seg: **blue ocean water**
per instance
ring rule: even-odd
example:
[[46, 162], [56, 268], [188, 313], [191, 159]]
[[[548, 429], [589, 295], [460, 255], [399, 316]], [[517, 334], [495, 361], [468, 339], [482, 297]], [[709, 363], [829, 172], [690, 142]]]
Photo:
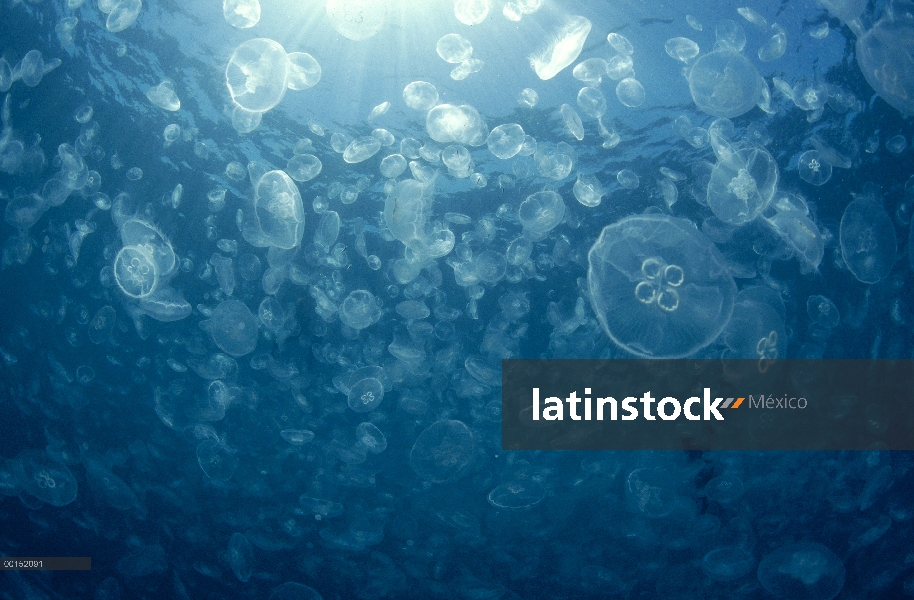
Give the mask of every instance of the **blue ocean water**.
[[506, 452], [501, 449], [500, 360], [507, 358], [912, 358], [911, 235], [913, 204], [914, 5], [907, 1], [673, 3], [525, 0], [229, 0], [225, 2], [2, 0], [0, 7], [0, 196], [5, 207], [0, 288], [0, 555], [93, 557], [91, 572], [5, 572], [0, 577], [1, 598], [639, 598], [898, 598], [914, 595], [911, 455], [877, 447], [865, 452]]

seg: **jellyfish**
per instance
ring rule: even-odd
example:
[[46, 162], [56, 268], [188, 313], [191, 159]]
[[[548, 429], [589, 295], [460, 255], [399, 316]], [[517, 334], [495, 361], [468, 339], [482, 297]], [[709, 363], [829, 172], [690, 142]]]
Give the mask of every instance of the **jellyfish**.
[[742, 115], [752, 109], [759, 102], [763, 81], [755, 66], [741, 54], [731, 49], [719, 49], [700, 57], [691, 67], [688, 77], [691, 95], [698, 108], [711, 116], [730, 118]]
[[414, 179], [408, 179], [398, 183], [390, 192], [385, 202], [384, 219], [390, 233], [408, 247], [421, 249], [427, 242], [426, 225], [431, 211], [434, 192], [434, 182], [422, 183]]
[[437, 54], [446, 62], [454, 64], [459, 64], [469, 59], [473, 52], [472, 44], [465, 38], [458, 34], [447, 34], [438, 40], [436, 47]]
[[824, 256], [825, 239], [814, 222], [802, 211], [787, 206], [788, 210], [781, 210], [771, 217], [766, 217], [762, 220], [769, 225], [796, 254], [799, 261], [801, 273], [814, 272], [818, 267]]
[[761, 147], [747, 146], [742, 149], [719, 153], [720, 158], [713, 169], [707, 191], [707, 199], [708, 205], [717, 217], [727, 223], [739, 226], [753, 220], [767, 208], [776, 190], [778, 178], [777, 164], [772, 156]]
[[640, 106], [645, 101], [646, 95], [643, 85], [637, 80], [631, 77], [627, 77], [619, 82], [616, 87], [616, 94], [620, 102], [627, 107], [634, 108]]
[[700, 51], [699, 47], [693, 40], [682, 37], [678, 37], [667, 40], [664, 47], [666, 52], [670, 57], [687, 64], [698, 55]]
[[361, 413], [369, 412], [375, 410], [380, 404], [384, 397], [384, 388], [382, 383], [377, 379], [372, 377], [368, 377], [357, 382], [350, 388], [347, 400], [348, 405], [353, 411]]
[[116, 281], [122, 292], [131, 298], [143, 298], [152, 294], [158, 285], [159, 281], [156, 263], [149, 252], [142, 246], [126, 246], [118, 252], [114, 262], [114, 272]]
[[818, 186], [822, 185], [828, 181], [832, 174], [832, 164], [826, 161], [818, 150], [809, 150], [800, 155], [798, 162], [798, 168], [801, 179], [813, 185]]
[[359, 444], [367, 451], [373, 454], [381, 454], [387, 447], [387, 440], [382, 431], [375, 425], [369, 422], [363, 422], [358, 425], [356, 431], [356, 436]]
[[472, 146], [479, 146], [486, 142], [489, 131], [477, 110], [469, 105], [456, 106], [448, 104], [440, 104], [428, 112], [426, 119], [426, 128], [429, 135], [433, 140], [442, 143], [457, 143]]
[[621, 348], [638, 356], [652, 358], [678, 358], [690, 356], [715, 340], [730, 319], [736, 294], [736, 286], [717, 248], [689, 221], [656, 214], [629, 217], [605, 228], [589, 253], [588, 287], [592, 306], [606, 334]]
[[894, 263], [897, 247], [897, 240], [893, 224], [890, 217], [881, 205], [872, 198], [860, 198], [850, 203], [845, 210], [840, 223], [839, 237], [842, 257], [849, 270], [861, 282], [871, 284], [878, 282], [889, 274]]
[[836, 597], [844, 587], [846, 574], [843, 562], [830, 549], [821, 544], [813, 542], [800, 542], [779, 547], [762, 559], [758, 567], [757, 576], [762, 586], [776, 598], [798, 600], [830, 600]]
[[78, 484], [72, 473], [66, 465], [50, 458], [47, 453], [30, 450], [22, 453], [17, 457], [19, 475], [18, 479], [24, 491], [45, 503], [58, 507], [64, 506], [74, 501], [78, 493]]
[[[882, 18], [869, 30], [858, 37], [856, 44], [856, 52], [858, 64], [867, 81], [880, 97], [904, 115], [914, 114], [914, 51], [910, 42], [914, 37], [914, 20], [907, 15], [897, 14], [891, 6]], [[899, 10], [903, 10], [903, 3]]]
[[381, 315], [381, 309], [378, 302], [373, 294], [366, 290], [355, 290], [348, 295], [341, 304], [339, 308], [339, 312], [340, 320], [346, 325], [356, 330], [364, 329], [377, 322]]
[[518, 215], [521, 225], [526, 233], [532, 237], [540, 239], [544, 237], [562, 221], [565, 211], [565, 205], [560, 195], [553, 191], [543, 191], [528, 196], [521, 204], [518, 211]]
[[409, 108], [419, 111], [427, 112], [437, 105], [439, 97], [437, 90], [432, 84], [422, 81], [415, 81], [405, 86], [403, 93], [404, 101]]
[[208, 325], [214, 341], [221, 350], [234, 357], [239, 357], [250, 353], [256, 348], [258, 337], [258, 320], [243, 302], [231, 298], [220, 303], [213, 312]]
[[763, 361], [770, 361], [785, 357], [787, 339], [784, 321], [785, 315], [783, 302], [777, 294], [770, 288], [758, 286], [749, 286], [740, 291], [735, 301], [731, 318], [721, 334], [721, 340], [727, 347], [724, 357], [728, 359], [751, 359]]
[[489, 4], [489, 0], [455, 0], [454, 7], [455, 17], [462, 23], [470, 26], [479, 24], [488, 16], [490, 9]]
[[596, 119], [600, 117], [606, 112], [607, 106], [606, 100], [603, 94], [597, 89], [593, 87], [582, 87], [577, 96], [577, 104], [586, 115]]
[[252, 245], [260, 247], [274, 247], [282, 249], [293, 249], [300, 243], [304, 233], [305, 215], [300, 193], [292, 179], [284, 171], [274, 170], [264, 174], [256, 180], [254, 194], [253, 211], [249, 206], [241, 211], [238, 224], [243, 236]]
[[301, 90], [308, 89], [316, 85], [320, 81], [322, 73], [321, 67], [314, 57], [307, 53], [299, 52], [288, 53], [289, 65], [289, 71], [287, 83], [287, 88], [293, 90]]
[[543, 80], [549, 80], [576, 60], [582, 51], [586, 39], [592, 28], [592, 23], [586, 18], [579, 16], [571, 16], [543, 49], [529, 57], [531, 66], [539, 78]]
[[303, 183], [311, 180], [317, 177], [320, 173], [322, 169], [322, 164], [319, 158], [311, 154], [295, 154], [287, 163], [285, 171], [293, 180]]
[[234, 451], [230, 450], [221, 440], [206, 438], [197, 446], [196, 453], [198, 464], [209, 479], [221, 483], [228, 481], [232, 476], [237, 468], [239, 461]]
[[262, 113], [275, 107], [282, 99], [286, 91], [290, 68], [290, 60], [283, 47], [275, 41], [265, 38], [256, 38], [240, 44], [234, 51], [226, 68], [226, 82], [233, 101], [239, 107], [249, 112]]
[[328, 0], [326, 4], [326, 12], [337, 32], [349, 39], [355, 41], [360, 41], [371, 38], [379, 32], [386, 22], [387, 0]]
[[409, 460], [412, 468], [421, 478], [437, 483], [441, 483], [456, 480], [468, 474], [474, 463], [476, 454], [476, 443], [472, 432], [463, 422], [455, 420], [442, 420], [434, 423], [424, 430], [417, 438], [410, 452]]
[[525, 138], [525, 134], [523, 128], [519, 125], [515, 123], [500, 125], [492, 129], [488, 136], [486, 141], [489, 151], [499, 159], [506, 160], [514, 157], [520, 152], [523, 146]]
[[251, 28], [259, 22], [261, 15], [261, 8], [259, 0], [223, 0], [223, 12], [225, 20], [232, 26], [239, 29]]

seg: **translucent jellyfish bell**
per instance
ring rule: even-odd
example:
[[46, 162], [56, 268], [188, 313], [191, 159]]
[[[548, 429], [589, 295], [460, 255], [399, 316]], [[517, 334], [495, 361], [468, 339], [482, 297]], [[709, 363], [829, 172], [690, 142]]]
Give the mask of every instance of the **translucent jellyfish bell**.
[[158, 286], [159, 278], [157, 265], [151, 254], [145, 246], [125, 246], [117, 254], [114, 263], [114, 270], [115, 280], [123, 293], [133, 298], [143, 298], [152, 294]]
[[876, 283], [888, 275], [894, 263], [897, 247], [897, 240], [892, 220], [881, 204], [870, 198], [861, 198], [850, 203], [842, 216], [839, 235], [842, 256], [848, 268], [859, 281], [869, 284]]
[[629, 217], [605, 228], [589, 253], [588, 282], [592, 306], [605, 332], [619, 346], [637, 356], [653, 358], [676, 358], [690, 356], [713, 341], [730, 319], [736, 294], [736, 287], [717, 248], [691, 222], [662, 215], [653, 214]]
[[374, 295], [370, 292], [366, 290], [355, 290], [348, 295], [341, 304], [339, 308], [339, 315], [342, 322], [353, 329], [359, 330], [364, 329], [377, 322], [381, 315], [381, 309]]
[[749, 147], [733, 152], [727, 160], [720, 159], [712, 171], [707, 193], [708, 205], [717, 217], [727, 223], [734, 225], [742, 225], [756, 218], [767, 208], [777, 188], [778, 172], [775, 160], [768, 152], [759, 147]]
[[729, 49], [719, 49], [701, 57], [693, 64], [688, 76], [690, 91], [694, 102], [703, 112], [716, 117], [734, 118], [743, 114], [755, 107], [761, 96], [762, 80], [755, 66], [744, 55]]
[[821, 544], [812, 542], [800, 542], [779, 547], [762, 559], [758, 566], [757, 577], [762, 586], [775, 597], [812, 600], [830, 600], [836, 597], [844, 587], [846, 576], [846, 570], [840, 558], [828, 548]]
[[270, 110], [282, 100], [287, 88], [290, 66], [290, 61], [284, 49], [279, 43], [267, 38], [256, 38], [243, 43], [234, 50], [226, 69], [226, 82], [233, 101], [243, 109], [251, 112], [260, 113]]
[[411, 467], [421, 478], [439, 483], [455, 480], [467, 474], [475, 461], [476, 451], [476, 443], [472, 432], [463, 422], [454, 420], [442, 420], [434, 423], [422, 432], [416, 440], [411, 450], [409, 459]]
[[300, 243], [304, 233], [305, 217], [302, 201], [297, 187], [290, 177], [282, 171], [274, 170], [266, 173], [258, 179], [255, 186], [253, 210], [242, 210], [239, 226], [245, 239], [250, 243], [259, 247], [271, 246], [282, 249], [292, 249]]
[[231, 298], [219, 304], [213, 312], [209, 324], [210, 331], [214, 341], [218, 347], [231, 356], [239, 357], [250, 353], [257, 347], [259, 321], [243, 302]]
[[801, 179], [813, 185], [819, 186], [824, 184], [829, 180], [832, 174], [832, 166], [829, 162], [825, 161], [821, 153], [817, 150], [810, 150], [801, 154], [798, 160], [798, 168]]
[[544, 191], [530, 195], [521, 204], [518, 211], [518, 216], [521, 224], [526, 233], [534, 238], [542, 238], [562, 221], [565, 211], [565, 205], [560, 195], [552, 191]]
[[[914, 51], [910, 42], [914, 37], [914, 19], [900, 15], [895, 16], [894, 11], [890, 11], [869, 30], [858, 38], [856, 44], [857, 62], [866, 80], [881, 98], [905, 115], [914, 115]], [[857, 0], [854, 4], [865, 6], [865, 1]], [[859, 13], [855, 5], [852, 13]]]
[[386, 20], [387, 6], [386, 0], [328, 0], [326, 4], [326, 12], [337, 32], [349, 39], [355, 41], [361, 41], [372, 37], [378, 33], [384, 25]]

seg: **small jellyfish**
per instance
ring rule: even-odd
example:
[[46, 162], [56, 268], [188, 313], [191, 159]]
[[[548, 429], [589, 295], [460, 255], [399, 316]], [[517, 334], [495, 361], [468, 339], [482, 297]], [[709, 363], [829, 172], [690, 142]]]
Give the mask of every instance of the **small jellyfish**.
[[813, 185], [820, 186], [827, 182], [830, 178], [832, 174], [832, 164], [826, 161], [818, 150], [809, 150], [800, 155], [798, 162], [799, 172], [801, 179]]
[[458, 34], [447, 34], [439, 39], [436, 45], [437, 54], [445, 61], [452, 64], [459, 64], [469, 59], [473, 52], [472, 44], [465, 38]]
[[148, 99], [155, 105], [167, 111], [176, 111], [180, 109], [181, 104], [174, 87], [174, 83], [169, 80], [163, 80], [160, 84], [149, 89], [146, 94]]
[[143, 298], [152, 294], [157, 288], [159, 281], [158, 267], [147, 246], [125, 246], [117, 254], [114, 263], [114, 271], [115, 279], [122, 292], [132, 298]]
[[355, 41], [361, 41], [373, 37], [382, 29], [386, 21], [387, 2], [376, 0], [328, 0], [326, 4], [326, 12], [337, 32], [349, 39]]
[[520, 152], [523, 146], [525, 138], [525, 134], [523, 129], [519, 124], [512, 123], [500, 125], [492, 129], [488, 136], [486, 141], [489, 151], [499, 159], [506, 160], [514, 157]]
[[387, 440], [382, 431], [375, 425], [369, 422], [363, 422], [358, 425], [356, 431], [356, 436], [359, 444], [367, 451], [374, 454], [381, 454], [387, 447]]
[[340, 320], [346, 325], [356, 330], [364, 329], [377, 322], [381, 315], [381, 309], [378, 302], [373, 294], [366, 290], [355, 290], [344, 299], [339, 308], [339, 312]]
[[224, 443], [217, 439], [208, 439], [203, 440], [197, 447], [196, 452], [198, 463], [203, 471], [209, 479], [220, 483], [228, 481], [232, 476], [237, 468], [239, 461], [234, 451], [230, 450]]
[[582, 51], [586, 39], [592, 28], [592, 23], [586, 18], [579, 16], [570, 16], [563, 25], [553, 36], [550, 41], [543, 49], [529, 57], [530, 65], [541, 80], [549, 80], [576, 60]]
[[833, 301], [824, 296], [818, 295], [813, 295], [808, 298], [807, 303], [807, 313], [814, 324], [830, 329], [836, 327], [840, 321], [840, 316], [838, 310]]
[[226, 83], [233, 101], [239, 107], [249, 112], [260, 113], [267, 111], [276, 106], [282, 99], [286, 91], [290, 67], [290, 61], [283, 47], [272, 39], [256, 38], [243, 43], [235, 49], [226, 68]]
[[301, 90], [308, 89], [316, 85], [320, 81], [322, 73], [321, 67], [314, 57], [307, 53], [298, 52], [288, 53], [289, 65], [289, 70], [287, 84], [287, 88], [293, 90]]
[[490, 9], [489, 0], [455, 0], [454, 5], [454, 10], [455, 16], [461, 23], [471, 26], [481, 23], [488, 16]]
[[700, 50], [698, 45], [693, 40], [682, 37], [668, 39], [665, 44], [665, 51], [670, 57], [687, 64], [699, 54]]
[[813, 542], [800, 542], [779, 547], [761, 560], [757, 572], [758, 580], [767, 591], [777, 598], [803, 600], [830, 600], [836, 597], [844, 587], [846, 575], [845, 568], [840, 558], [824, 545]]
[[733, 147], [720, 153], [721, 158], [713, 168], [707, 191], [707, 203], [717, 217], [726, 223], [734, 225], [742, 225], [751, 221], [761, 214], [768, 206], [776, 190], [778, 178], [777, 164], [772, 156], [765, 150], [759, 147], [751, 146], [738, 150]]
[[259, 0], [224, 0], [223, 5], [223, 12], [225, 20], [232, 26], [239, 29], [244, 29], [252, 27], [259, 22], [261, 15], [261, 8]]
[[861, 282], [871, 284], [878, 282], [889, 274], [894, 263], [897, 247], [897, 239], [892, 221], [885, 209], [873, 199], [861, 198], [850, 203], [843, 214], [840, 225], [839, 235], [842, 257], [849, 270]]
[[377, 408], [384, 398], [384, 388], [382, 383], [377, 379], [372, 377], [368, 377], [357, 382], [350, 388], [347, 400], [348, 405], [353, 411], [361, 413], [369, 412]]
[[19, 475], [19, 481], [24, 491], [45, 503], [58, 507], [64, 506], [74, 501], [78, 493], [78, 484], [72, 473], [66, 465], [50, 458], [45, 452], [27, 451], [20, 454], [17, 458], [21, 471]]
[[636, 173], [628, 169], [623, 169], [617, 173], [616, 179], [623, 188], [628, 189], [637, 189], [641, 183]]
[[596, 176], [591, 174], [579, 174], [578, 178], [573, 187], [573, 193], [578, 202], [584, 206], [592, 208], [598, 206], [601, 202], [603, 194], [602, 186]]
[[243, 583], [248, 581], [253, 573], [253, 563], [254, 557], [253, 548], [247, 537], [240, 533], [235, 532], [231, 536], [226, 557], [237, 579]]
[[518, 211], [519, 220], [523, 229], [533, 237], [543, 237], [563, 220], [565, 209], [565, 205], [560, 195], [552, 191], [543, 191], [528, 196], [521, 204]]
[[116, 325], [116, 314], [114, 309], [110, 306], [106, 305], [99, 310], [88, 324], [88, 334], [91, 342], [95, 344], [100, 344], [108, 340], [110, 335], [112, 334]]
[[616, 94], [620, 102], [627, 107], [634, 108], [639, 106], [644, 103], [646, 96], [643, 85], [637, 80], [631, 77], [620, 80], [616, 87]]
[[427, 112], [438, 104], [439, 95], [436, 88], [432, 84], [422, 81], [414, 81], [406, 86], [403, 91], [403, 97], [406, 104], [411, 109], [424, 112]]
[[410, 452], [409, 460], [412, 468], [421, 478], [437, 483], [441, 483], [455, 480], [467, 475], [475, 462], [476, 452], [476, 443], [472, 432], [463, 422], [455, 420], [442, 420], [434, 423], [423, 431], [416, 440]]
[[212, 337], [217, 346], [223, 351], [232, 356], [239, 357], [250, 353], [256, 348], [258, 337], [258, 320], [243, 302], [231, 298], [219, 304], [213, 312], [209, 324]]

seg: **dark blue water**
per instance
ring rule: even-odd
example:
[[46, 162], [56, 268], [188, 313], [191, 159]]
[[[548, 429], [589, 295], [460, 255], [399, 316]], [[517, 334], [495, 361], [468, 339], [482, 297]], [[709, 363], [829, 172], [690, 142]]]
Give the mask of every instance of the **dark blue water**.
[[[914, 197], [910, 111], [912, 11], [909, 2], [870, 2], [850, 27], [814, 2], [730, 4], [491, 1], [490, 14], [476, 26], [458, 21], [452, 0], [388, 0], [377, 34], [360, 40], [378, 3], [262, 0], [259, 21], [249, 29], [230, 26], [218, 2], [146, 2], [132, 24], [112, 34], [96, 2], [3, 2], [0, 8], [0, 86], [7, 110], [0, 139], [0, 197], [5, 208], [0, 293], [0, 554], [8, 556], [91, 556], [91, 572], [7, 572], [0, 576], [2, 598], [692, 598], [891, 599], [914, 595], [911, 455], [878, 447], [866, 452], [507, 452], [501, 450], [501, 358], [911, 358], [914, 309], [909, 239]], [[719, 272], [736, 292], [720, 311], [682, 292], [683, 311], [593, 284], [587, 255], [605, 227], [644, 213], [683, 225], [714, 248], [714, 264], [694, 264], [687, 278]], [[258, 37], [280, 44], [279, 63], [247, 65], [251, 90], [290, 77], [283, 53], [307, 53], [321, 66], [320, 80], [308, 89], [289, 89], [260, 115], [225, 74], [236, 48]], [[751, 65], [751, 73], [725, 73], [715, 101], [748, 103], [732, 115], [700, 108], [687, 79], [711, 52]], [[587, 18], [591, 29], [555, 76], [543, 81], [531, 65], [573, 16]], [[606, 39], [611, 32], [631, 42], [631, 71], [587, 81], [573, 73], [584, 59], [627, 60]], [[453, 32], [472, 43], [470, 74], [459, 80], [435, 49], [440, 37]], [[506, 160], [493, 155], [490, 129], [516, 123], [529, 139]], [[886, 30], [885, 55], [858, 62], [857, 35]], [[408, 106], [403, 90], [413, 81], [431, 82], [439, 97], [419, 111]], [[146, 92], [170, 80], [181, 108], [164, 111]], [[599, 118], [576, 100], [582, 86], [596, 87], [607, 103]], [[664, 49], [677, 36], [694, 40], [701, 53], [679, 62]], [[875, 61], [899, 77], [876, 91], [861, 70]], [[623, 103], [615, 88], [624, 77], [641, 83], [644, 101]], [[320, 174], [304, 177], [289, 160], [306, 153], [320, 159]], [[780, 30], [787, 40], [776, 59], [760, 61], [758, 51]], [[598, 204], [574, 188], [595, 178], [603, 192]], [[533, 195], [561, 201], [550, 213], [531, 211]], [[562, 116], [564, 104], [582, 120], [582, 140]], [[363, 160], [350, 160], [359, 138], [375, 152]], [[381, 170], [393, 162], [413, 163], [388, 181]], [[676, 247], [663, 249], [666, 260], [692, 264]], [[426, 119], [436, 113], [453, 127], [447, 134]], [[526, 87], [537, 92], [535, 107], [517, 99]], [[724, 191], [714, 197], [715, 167]], [[569, 168], [551, 173], [549, 159]]]

